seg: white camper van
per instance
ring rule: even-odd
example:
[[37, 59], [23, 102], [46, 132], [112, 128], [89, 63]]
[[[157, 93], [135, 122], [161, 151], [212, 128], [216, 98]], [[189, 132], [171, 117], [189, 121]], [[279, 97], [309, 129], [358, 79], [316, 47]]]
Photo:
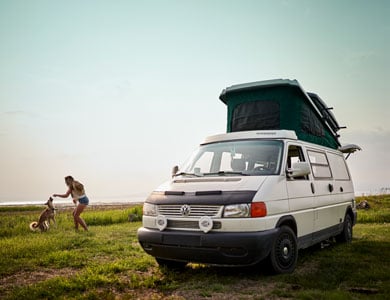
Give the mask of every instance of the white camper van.
[[[279, 273], [292, 272], [295, 268], [299, 249], [308, 247], [331, 237], [343, 242], [350, 242], [352, 238], [352, 228], [356, 221], [356, 214], [353, 185], [342, 151], [297, 139], [296, 131], [284, 130], [252, 130], [234, 132], [208, 137], [180, 170], [176, 169], [171, 180], [157, 188], [145, 201], [143, 209], [143, 227], [138, 230], [138, 239], [144, 250], [155, 258], [160, 265], [176, 267], [183, 266], [189, 262], [226, 265], [253, 265], [267, 258], [274, 272]], [[341, 148], [348, 154], [357, 149], [353, 146]]]

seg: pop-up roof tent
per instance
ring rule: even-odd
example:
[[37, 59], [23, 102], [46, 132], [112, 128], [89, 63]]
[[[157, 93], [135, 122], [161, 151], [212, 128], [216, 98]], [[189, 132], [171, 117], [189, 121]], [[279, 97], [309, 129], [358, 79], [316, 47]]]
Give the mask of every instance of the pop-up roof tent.
[[338, 124], [333, 114], [330, 110], [318, 95], [311, 93], [306, 93], [296, 80], [289, 80], [279, 79], [235, 85], [227, 88], [222, 91], [220, 98], [227, 106], [228, 112], [227, 132], [231, 132], [251, 130], [274, 130], [283, 129], [295, 131], [299, 139], [313, 143], [337, 149], [340, 145], [337, 132], [341, 128]]

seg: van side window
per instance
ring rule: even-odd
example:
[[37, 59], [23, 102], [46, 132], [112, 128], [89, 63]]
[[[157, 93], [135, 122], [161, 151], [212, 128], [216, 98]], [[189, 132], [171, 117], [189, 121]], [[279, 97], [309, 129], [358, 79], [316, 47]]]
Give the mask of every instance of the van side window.
[[[302, 149], [301, 147], [293, 145], [290, 145], [288, 149], [287, 162], [287, 167], [288, 169], [292, 168], [295, 163], [300, 162], [304, 162], [305, 160]], [[295, 177], [294, 180], [308, 180], [308, 176], [303, 176], [301, 177]]]
[[325, 179], [332, 178], [332, 174], [329, 165], [328, 160], [326, 154], [322, 152], [312, 151], [309, 150], [307, 153], [308, 153], [309, 158], [311, 165], [314, 177], [318, 179]]
[[334, 179], [337, 180], [350, 180], [350, 176], [343, 156], [332, 153], [327, 153], [327, 154]]

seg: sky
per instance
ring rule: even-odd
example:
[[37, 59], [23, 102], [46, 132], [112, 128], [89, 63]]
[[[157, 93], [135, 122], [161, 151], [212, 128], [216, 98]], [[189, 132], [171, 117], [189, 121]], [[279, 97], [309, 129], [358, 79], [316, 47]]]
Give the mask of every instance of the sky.
[[383, 187], [390, 187], [390, 39], [390, 1], [287, 1], [212, 0], [208, 1], [87, 1], [36, 1], [0, 0], [0, 202], [46, 200], [49, 195], [66, 191], [63, 177], [70, 174], [85, 184], [87, 193], [92, 201], [129, 200], [142, 200], [155, 188], [170, 177], [171, 167], [183, 162], [207, 135], [226, 132], [226, 107], [218, 98], [222, 89], [233, 84], [279, 78], [297, 79], [306, 90], [317, 93], [334, 111], [339, 124], [349, 127], [341, 131], [341, 142], [359, 144], [364, 150], [348, 158], [356, 192], [374, 192]]

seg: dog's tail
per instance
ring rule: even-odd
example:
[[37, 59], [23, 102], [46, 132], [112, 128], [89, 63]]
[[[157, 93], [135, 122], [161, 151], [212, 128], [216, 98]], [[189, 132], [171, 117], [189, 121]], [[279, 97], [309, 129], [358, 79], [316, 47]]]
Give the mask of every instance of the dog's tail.
[[30, 223], [29, 227], [31, 231], [35, 231], [39, 230], [38, 224], [39, 223], [35, 221], [31, 223]]

